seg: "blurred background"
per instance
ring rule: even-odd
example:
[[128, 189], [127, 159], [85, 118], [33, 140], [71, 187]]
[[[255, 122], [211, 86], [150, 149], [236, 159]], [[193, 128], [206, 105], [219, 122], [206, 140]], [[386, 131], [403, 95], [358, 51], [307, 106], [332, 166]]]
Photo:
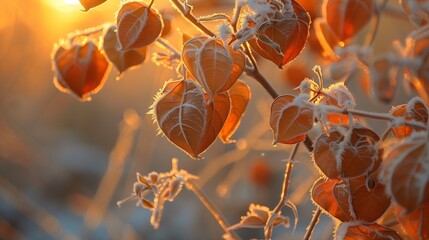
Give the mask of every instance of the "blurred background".
[[[116, 202], [130, 195], [137, 171], [144, 175], [152, 171], [169, 171], [172, 157], [177, 157], [181, 168], [201, 177], [197, 183], [231, 224], [239, 222], [252, 202], [274, 208], [279, 198], [285, 163], [292, 147], [286, 146], [271, 147], [272, 135], [268, 122], [271, 98], [253, 79], [242, 77], [252, 88], [252, 98], [242, 124], [234, 136], [236, 143], [224, 145], [219, 140], [204, 154], [205, 159], [196, 162], [169, 143], [166, 138], [156, 135], [156, 128], [147, 112], [155, 94], [165, 81], [175, 77], [173, 70], [157, 66], [149, 61], [139, 68], [129, 71], [117, 82], [118, 72], [113, 68], [103, 89], [89, 102], [82, 103], [72, 96], [59, 92], [52, 83], [51, 53], [53, 44], [73, 32], [113, 21], [120, 1], [111, 0], [88, 12], [83, 12], [77, 0], [16, 0], [2, 2], [0, 10], [0, 239], [221, 239], [222, 230], [192, 192], [184, 190], [174, 202], [166, 203], [160, 227], [157, 231], [149, 224], [150, 212], [131, 202], [118, 209]], [[283, 213], [291, 218], [291, 228], [275, 227], [273, 239], [301, 239], [315, 209], [309, 197], [309, 190], [319, 175], [305, 149], [301, 146], [292, 176], [289, 198], [298, 208], [299, 219], [297, 229], [292, 237], [294, 217], [292, 210], [285, 207]], [[379, 52], [390, 51], [390, 40], [403, 39], [411, 28], [407, 21], [390, 16], [383, 16], [379, 36], [387, 36], [385, 40], [377, 38], [374, 49]], [[295, 84], [287, 70], [277, 69], [273, 64], [261, 60], [261, 70], [280, 93], [292, 93]], [[176, 48], [180, 47], [179, 34], [176, 28], [181, 28], [190, 34], [196, 34], [195, 30], [184, 22], [164, 0], [155, 0], [155, 7], [173, 16], [173, 33], [167, 38]], [[197, 15], [223, 11], [231, 15], [233, 4], [231, 0], [191, 1]], [[369, 110], [388, 111], [390, 106], [371, 102], [357, 81], [349, 84], [358, 102], [357, 108]], [[315, 233], [318, 239], [331, 239], [334, 223], [323, 215]], [[295, 61], [295, 65], [306, 66], [307, 72], [315, 64], [324, 64], [317, 55], [306, 51]], [[263, 238], [263, 230], [237, 230], [242, 239]], [[399, 96], [394, 101], [399, 103], [405, 103], [412, 96]], [[394, 31], [387, 31], [390, 24], [403, 24]], [[150, 51], [165, 51], [152, 45]]]

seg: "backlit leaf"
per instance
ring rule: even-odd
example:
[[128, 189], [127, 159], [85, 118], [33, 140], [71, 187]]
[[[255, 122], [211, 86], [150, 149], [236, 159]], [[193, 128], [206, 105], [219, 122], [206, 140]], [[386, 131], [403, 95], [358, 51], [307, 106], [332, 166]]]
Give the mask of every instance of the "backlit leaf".
[[239, 51], [234, 51], [231, 47], [227, 47], [218, 39], [203, 37], [196, 37], [186, 42], [183, 48], [182, 56], [184, 64], [189, 71], [209, 95], [211, 101], [216, 94], [226, 91], [233, 85], [244, 70], [245, 60], [244, 55]]
[[308, 14], [302, 6], [294, 0], [292, 1], [294, 12], [293, 14], [287, 13], [278, 13], [275, 17], [276, 21], [275, 21], [262, 27], [258, 30], [258, 34], [265, 36], [274, 44], [267, 44], [267, 41], [260, 37], [257, 39], [250, 39], [249, 42], [252, 48], [260, 55], [276, 64], [279, 68], [293, 60], [300, 54], [304, 47], [309, 34], [310, 24], [310, 18]]
[[127, 70], [137, 66], [143, 63], [146, 58], [147, 52], [146, 47], [138, 49], [133, 49], [125, 51], [118, 51], [119, 45], [117, 38], [116, 32], [112, 26], [106, 33], [104, 37], [103, 46], [105, 52], [110, 61], [112, 62], [121, 74]]
[[119, 44], [119, 50], [123, 51], [131, 49], [140, 48], [144, 47], [154, 42], [160, 35], [163, 28], [163, 22], [158, 12], [152, 8], [148, 9], [144, 3], [140, 2], [128, 2], [122, 5], [117, 15], [117, 33]]
[[390, 163], [386, 171], [386, 185], [387, 191], [391, 196], [393, 201], [403, 207], [409, 212], [413, 211], [418, 208], [423, 204], [429, 202], [429, 141], [427, 132], [420, 131], [422, 132], [415, 132], [407, 138], [404, 138], [401, 142], [389, 145], [390, 149], [386, 153], [385, 157], [386, 161]]
[[397, 218], [399, 221], [402, 227], [408, 235], [414, 239], [429, 239], [429, 202], [417, 209], [409, 213], [408, 213], [402, 208], [398, 206], [396, 209]]
[[208, 112], [206, 106], [205, 97], [202, 89], [191, 80], [184, 80], [177, 83], [177, 85], [172, 89], [168, 91], [163, 95], [155, 102], [153, 112], [160, 129], [170, 141], [194, 158], [198, 158], [200, 153], [199, 149], [204, 136], [204, 131], [207, 127], [207, 120]]
[[339, 47], [343, 47], [344, 46], [344, 42], [340, 41], [340, 40], [336, 34], [331, 28], [324, 18], [316, 18], [313, 24], [315, 33], [321, 47], [322, 47], [323, 51], [322, 55], [330, 57], [332, 57], [336, 56], [335, 49]]
[[371, 19], [373, 15], [374, 11], [374, 0], [325, 0], [324, 4], [325, 8], [323, 12], [324, 17], [331, 28], [336, 34], [340, 41], [344, 41], [356, 35]]
[[365, 224], [357, 222], [355, 223], [343, 223], [339, 225], [336, 231], [335, 236], [335, 240], [402, 240], [402, 238], [393, 230], [375, 223], [371, 224]]
[[275, 99], [271, 107], [270, 126], [273, 131], [274, 137], [274, 144], [278, 142], [286, 144], [291, 144], [299, 142], [304, 140], [307, 132], [312, 129], [313, 125], [313, 111], [310, 107], [304, 106], [299, 105], [294, 102], [295, 97], [292, 95], [282, 95]]
[[379, 167], [381, 160], [381, 152], [378, 148], [379, 137], [371, 130], [362, 126], [356, 126], [343, 132], [336, 129], [321, 134], [317, 139], [315, 145], [313, 157], [316, 164], [323, 173], [329, 178], [333, 179], [357, 177], [368, 173]]
[[82, 101], [86, 101], [90, 99], [89, 96], [98, 92], [103, 86], [107, 76], [107, 72], [109, 64], [105, 56], [101, 53], [93, 42], [89, 41], [82, 45], [75, 45], [68, 49], [61, 46], [56, 49], [53, 58], [53, 66], [55, 73], [54, 84], [60, 91], [69, 92], [77, 96]]
[[335, 196], [341, 208], [345, 211], [350, 213], [353, 219], [368, 222], [372, 222], [380, 218], [390, 205], [391, 201], [385, 192], [385, 186], [375, 178], [362, 176], [362, 177], [350, 179], [347, 181], [342, 181], [336, 185], [334, 190]]
[[194, 80], [182, 80], [184, 81], [171, 82], [165, 85], [151, 109], [159, 128], [171, 142], [194, 158], [198, 159], [203, 152], [211, 145], [218, 135], [230, 111], [230, 101], [229, 96], [225, 93], [217, 95], [211, 103], [207, 103], [208, 97]]
[[346, 211], [346, 209], [342, 209], [334, 195], [334, 189], [339, 180], [328, 180], [321, 178], [315, 182], [311, 191], [311, 195], [312, 199], [319, 207], [325, 211], [331, 216], [336, 218], [342, 221], [349, 221], [353, 219], [350, 215], [350, 212]]
[[[415, 97], [406, 104], [400, 105], [395, 107], [390, 111], [394, 117], [395, 116], [403, 117], [407, 120], [413, 120], [427, 124], [429, 116], [427, 107], [422, 99], [418, 97]], [[401, 125], [396, 127], [392, 128], [392, 132], [397, 138], [401, 138], [409, 136], [414, 131], [420, 131], [423, 129], [413, 129], [412, 127]]]
[[234, 134], [234, 133], [238, 127], [245, 112], [246, 108], [251, 96], [250, 88], [247, 84], [240, 80], [238, 80], [228, 91], [231, 101], [231, 110], [226, 121], [225, 122], [224, 126], [219, 134], [220, 139], [225, 143], [235, 142], [229, 138]]
[[79, 0], [82, 5], [85, 9], [87, 12], [90, 9], [95, 7], [107, 1], [108, 0]]

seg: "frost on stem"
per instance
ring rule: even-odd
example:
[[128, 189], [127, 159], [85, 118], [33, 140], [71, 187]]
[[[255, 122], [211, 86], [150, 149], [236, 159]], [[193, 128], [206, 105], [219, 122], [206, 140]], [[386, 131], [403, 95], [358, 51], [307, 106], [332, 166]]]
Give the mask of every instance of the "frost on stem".
[[[149, 209], [152, 213], [150, 222], [156, 230], [159, 226], [163, 211], [164, 203], [168, 201], [172, 202], [180, 192], [183, 186], [189, 180], [199, 178], [183, 170], [178, 168], [177, 163], [178, 159], [174, 158], [172, 160], [172, 169], [168, 172], [160, 173], [152, 172], [145, 176], [137, 173], [137, 180], [133, 185], [133, 193], [128, 197], [116, 203], [120, 208], [124, 202], [131, 200], [137, 200], [136, 205]], [[147, 195], [151, 193], [153, 194], [153, 200], [148, 200]]]

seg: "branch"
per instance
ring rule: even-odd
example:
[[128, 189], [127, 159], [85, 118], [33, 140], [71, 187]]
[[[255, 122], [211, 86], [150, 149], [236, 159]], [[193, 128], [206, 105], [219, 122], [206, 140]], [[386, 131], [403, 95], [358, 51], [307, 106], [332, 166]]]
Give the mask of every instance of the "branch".
[[201, 191], [197, 186], [192, 180], [187, 180], [186, 182], [186, 186], [193, 192], [209, 211], [217, 221], [224, 231], [226, 233], [230, 235], [235, 237], [236, 239], [240, 239], [228, 228], [230, 227], [227, 222], [221, 214], [213, 205], [209, 200]]
[[197, 28], [206, 34], [212, 37], [213, 37], [217, 36], [213, 32], [204, 25], [198, 21], [192, 13], [192, 11], [193, 7], [187, 4], [187, 2], [182, 3], [178, 0], [169, 0], [180, 14]]
[[[279, 202], [273, 211], [274, 215], [276, 215], [280, 213], [282, 209], [285, 204], [289, 185], [291, 173], [293, 166], [293, 158], [294, 160], [296, 154], [299, 147], [299, 143], [296, 143], [293, 148], [291, 152], [289, 157], [284, 176], [282, 191]], [[273, 226], [273, 224], [269, 226], [265, 232], [265, 238], [267, 239], [271, 239], [271, 235]]]
[[321, 213], [321, 209], [319, 208], [315, 211], [309, 226], [307, 228], [307, 232], [306, 232], [304, 237], [303, 240], [309, 240], [311, 237], [315, 227], [319, 220], [320, 215]]

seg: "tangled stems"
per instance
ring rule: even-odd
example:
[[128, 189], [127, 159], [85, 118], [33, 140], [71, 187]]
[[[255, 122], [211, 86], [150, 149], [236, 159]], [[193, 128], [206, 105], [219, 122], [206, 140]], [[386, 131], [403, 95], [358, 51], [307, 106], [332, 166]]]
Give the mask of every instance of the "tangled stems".
[[[264, 89], [268, 92], [273, 99], [277, 98], [279, 95], [277, 92], [267, 80], [260, 72], [256, 61], [247, 42], [244, 45], [244, 52], [252, 64], [252, 68], [245, 67], [245, 72], [251, 77], [261, 84]], [[184, 5], [177, 0], [170, 0], [172, 4], [176, 7], [180, 14], [197, 28], [212, 37], [217, 36], [204, 25], [198, 21], [192, 13], [191, 14], [192, 7], [186, 4]], [[293, 163], [289, 162], [286, 167], [283, 184], [283, 188], [279, 202], [273, 211], [276, 214], [280, 212], [284, 204], [287, 194], [291, 174], [293, 167]], [[219, 223], [226, 233], [229, 233], [228, 226], [221, 216], [204, 196], [198, 188], [195, 188], [195, 184], [191, 184], [192, 188], [191, 188], [218, 221]], [[309, 152], [313, 152], [313, 143], [310, 138], [306, 136], [304, 143]], [[298, 149], [299, 144], [296, 143], [290, 155], [289, 160], [293, 159]], [[271, 239], [272, 226], [269, 226], [265, 232], [266, 239]], [[234, 31], [237, 31], [235, 20], [233, 24]]]

